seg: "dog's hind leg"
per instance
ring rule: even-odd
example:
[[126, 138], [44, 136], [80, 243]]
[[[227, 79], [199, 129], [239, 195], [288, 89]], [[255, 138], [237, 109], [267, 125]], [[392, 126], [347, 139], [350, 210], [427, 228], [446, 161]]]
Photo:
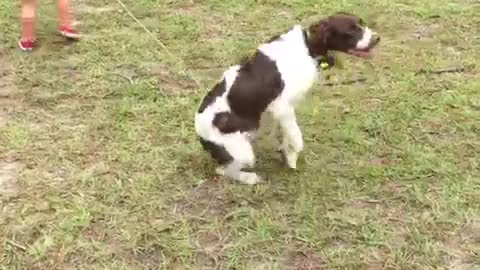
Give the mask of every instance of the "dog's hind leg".
[[246, 172], [241, 169], [254, 168], [255, 158], [253, 148], [249, 140], [245, 136], [238, 134], [240, 135], [229, 139], [223, 144], [226, 150], [233, 159], [222, 169], [217, 169], [217, 173], [222, 173], [226, 176], [243, 183], [252, 185], [257, 183], [261, 181], [260, 177], [256, 173], [252, 172]]

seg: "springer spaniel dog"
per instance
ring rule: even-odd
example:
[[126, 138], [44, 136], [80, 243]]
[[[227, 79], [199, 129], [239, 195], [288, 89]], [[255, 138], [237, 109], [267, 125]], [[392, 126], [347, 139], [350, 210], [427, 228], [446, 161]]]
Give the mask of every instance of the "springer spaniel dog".
[[327, 51], [338, 51], [361, 57], [368, 57], [372, 48], [379, 43], [380, 37], [366, 26], [359, 17], [348, 13], [337, 13], [313, 24], [307, 30], [298, 25], [294, 26], [291, 30], [259, 46], [255, 54], [241, 64], [233, 66], [225, 71], [222, 78], [204, 98], [195, 117], [195, 127], [202, 146], [220, 166], [216, 170], [217, 174], [226, 176], [246, 184], [257, 184], [261, 178], [254, 172], [245, 170], [254, 166], [255, 158], [252, 142], [259, 127], [262, 115], [266, 112], [272, 115], [276, 126], [280, 127], [282, 139], [279, 147], [289, 167], [295, 169], [299, 153], [303, 150], [304, 144], [301, 131], [296, 121], [295, 106], [308, 92], [318, 77], [318, 66], [321, 58], [333, 59], [327, 55]]

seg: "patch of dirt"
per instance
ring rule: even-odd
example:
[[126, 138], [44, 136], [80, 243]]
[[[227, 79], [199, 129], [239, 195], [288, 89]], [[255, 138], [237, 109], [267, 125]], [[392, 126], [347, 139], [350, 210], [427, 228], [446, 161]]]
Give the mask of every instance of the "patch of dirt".
[[325, 269], [326, 265], [324, 260], [321, 255], [316, 252], [312, 250], [301, 250], [297, 251], [290, 252], [286, 259], [285, 269], [292, 270], [320, 270]]
[[198, 88], [196, 82], [190, 78], [188, 74], [183, 75], [169, 71], [171, 69], [164, 65], [152, 64], [153, 65], [148, 65], [139, 70], [136, 75], [138, 76], [153, 77], [157, 79], [157, 87], [161, 90], [163, 94], [175, 96], [182, 95], [193, 92], [193, 90]]
[[111, 74], [119, 80], [133, 85], [138, 78], [156, 78], [158, 87], [164, 95], [173, 95], [177, 96], [192, 92], [192, 90], [198, 88], [197, 83], [189, 77], [189, 74], [181, 74], [170, 71], [171, 68], [164, 65], [160, 65], [157, 63], [148, 63], [140, 67], [129, 65], [120, 65], [116, 66], [116, 70]]
[[432, 24], [428, 25], [421, 25], [417, 27], [416, 28], [410, 36], [410, 38], [416, 40], [420, 40], [433, 39], [434, 35], [440, 31], [441, 31], [441, 25], [437, 24]]
[[205, 40], [212, 40], [221, 39], [223, 36], [228, 35], [228, 27], [224, 27], [229, 23], [225, 17], [226, 16], [220, 16], [217, 14], [213, 14], [208, 16], [204, 15], [202, 17], [202, 30], [201, 37]]
[[0, 196], [14, 196], [19, 193], [19, 188], [18, 179], [19, 175], [22, 165], [20, 162], [0, 162]]
[[344, 204], [345, 211], [350, 211], [369, 210], [373, 211], [380, 216], [386, 225], [392, 225], [396, 226], [404, 221], [405, 214], [402, 203], [396, 203], [395, 201], [370, 198], [366, 197], [367, 198], [355, 198]]
[[203, 221], [207, 219], [218, 218], [225, 218], [237, 204], [232, 198], [226, 195], [220, 178], [213, 178], [195, 187], [181, 199], [175, 202], [172, 207], [172, 211], [174, 214], [189, 218], [194, 220]]
[[444, 120], [438, 119], [432, 119], [430, 120], [426, 120], [419, 123], [419, 127], [424, 131], [430, 133], [437, 133], [446, 128], [448, 124]]
[[395, 194], [398, 194], [406, 192], [408, 189], [408, 187], [402, 184], [393, 182], [387, 182], [386, 184], [382, 186], [380, 190], [384, 192]]
[[345, 237], [338, 235], [331, 235], [333, 236], [329, 237], [327, 241], [328, 245], [329, 248], [338, 249], [342, 249], [346, 248], [350, 246], [350, 240], [346, 239], [343, 238]]
[[358, 209], [366, 209], [371, 208], [373, 209], [382, 207], [382, 208], [386, 206], [384, 202], [380, 200], [364, 198], [358, 198], [360, 199], [355, 199], [351, 201], [348, 203], [348, 207], [350, 207]]
[[199, 6], [192, 2], [188, 3], [178, 3], [175, 7], [175, 12], [179, 14], [182, 14], [193, 15], [199, 12]]
[[7, 60], [0, 58], [1, 65], [0, 66], [0, 128], [6, 125], [7, 122], [13, 112], [16, 105], [15, 101], [13, 97], [17, 92], [13, 77], [8, 65]]
[[225, 234], [213, 232], [207, 232], [205, 233], [200, 233], [195, 239], [193, 244], [197, 247], [196, 260], [196, 266], [207, 267], [218, 267], [223, 261], [224, 252], [223, 251], [225, 246], [228, 241], [228, 234]]
[[195, 243], [197, 247], [207, 253], [211, 253], [216, 250], [217, 250], [219, 246], [223, 240], [224, 237], [220, 234], [209, 232], [208, 233], [204, 233], [199, 235], [196, 240]]
[[[157, 269], [163, 259], [163, 255], [161, 254], [160, 247], [156, 245], [152, 245], [142, 246], [141, 244], [133, 248], [130, 246], [123, 243], [117, 238], [119, 232], [112, 232], [112, 228], [101, 219], [99, 220], [93, 220], [83, 229], [82, 233], [83, 239], [97, 243], [104, 248], [103, 251], [107, 253], [113, 258], [120, 260], [125, 259], [136, 264], [140, 265], [146, 269]], [[90, 254], [80, 254], [76, 257], [89, 257]], [[73, 261], [71, 265], [76, 265]]]
[[365, 259], [366, 270], [380, 270], [384, 269], [385, 258], [386, 256], [385, 252], [379, 249], [369, 249], [367, 253], [364, 259]]
[[403, 227], [398, 225], [394, 227], [392, 225], [392, 231], [388, 234], [387, 243], [388, 241], [388, 246], [398, 249], [406, 247], [408, 244], [407, 240], [409, 236], [409, 234], [407, 230]]
[[7, 124], [9, 115], [7, 112], [1, 111], [0, 112], [0, 128], [1, 128]]
[[472, 269], [474, 262], [474, 256], [480, 252], [480, 219], [476, 219], [468, 222], [459, 232], [453, 234], [442, 242], [442, 248], [445, 253], [443, 260], [446, 267], [450, 270], [467, 270]]
[[106, 239], [109, 243], [111, 239], [107, 239], [108, 237], [105, 232], [105, 230], [102, 225], [102, 224], [97, 222], [93, 220], [85, 227], [82, 233], [83, 234], [83, 238], [89, 240], [99, 242], [107, 242]]
[[174, 8], [175, 13], [180, 15], [187, 16], [194, 18], [197, 22], [201, 29], [201, 39], [206, 40], [210, 40], [220, 38], [229, 32], [227, 31], [225, 25], [228, 25], [228, 17], [217, 14], [203, 10], [199, 5], [191, 2], [189, 3], [181, 3], [180, 1], [176, 1], [180, 3], [177, 3]]
[[393, 160], [386, 156], [373, 156], [369, 158], [368, 163], [371, 165], [376, 166], [380, 166], [389, 165], [393, 163]]
[[[174, 94], [178, 95], [178, 93], [182, 93], [185, 94], [185, 92], [192, 92], [190, 91], [184, 91], [187, 90], [192, 90], [196, 88], [197, 88], [197, 84], [192, 80], [186, 77], [187, 76], [174, 75], [171, 73], [166, 71], [161, 74], [158, 74], [158, 85], [160, 89], [162, 89], [163, 92], [167, 94]], [[178, 92], [172, 91], [172, 90], [180, 88], [182, 91]]]
[[384, 101], [378, 98], [368, 97], [369, 98], [362, 99], [362, 103], [365, 107], [366, 109], [370, 111], [375, 111], [379, 109], [384, 103]]
[[294, 18], [294, 15], [290, 12], [286, 10], [281, 10], [283, 11], [279, 11], [277, 14], [277, 16], [282, 17], [287, 19], [291, 19]]

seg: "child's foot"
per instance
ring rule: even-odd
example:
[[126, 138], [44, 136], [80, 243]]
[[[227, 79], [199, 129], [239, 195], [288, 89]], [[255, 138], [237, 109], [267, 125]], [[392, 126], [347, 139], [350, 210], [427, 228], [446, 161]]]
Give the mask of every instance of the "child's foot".
[[28, 52], [33, 50], [36, 46], [36, 41], [32, 40], [20, 40], [18, 43], [19, 48], [23, 51]]
[[73, 39], [76, 40], [80, 39], [80, 35], [77, 30], [76, 30], [69, 26], [68, 26], [65, 25], [60, 27], [59, 31], [61, 35], [69, 39]]

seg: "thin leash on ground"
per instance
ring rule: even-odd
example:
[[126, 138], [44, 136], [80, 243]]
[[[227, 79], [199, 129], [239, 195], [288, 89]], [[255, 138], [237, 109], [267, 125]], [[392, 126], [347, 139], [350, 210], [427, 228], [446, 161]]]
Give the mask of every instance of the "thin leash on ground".
[[190, 76], [193, 81], [195, 81], [196, 84], [203, 89], [204, 85], [200, 82], [200, 80], [195, 77], [192, 72], [189, 71], [183, 59], [173, 54], [163, 42], [161, 42], [159, 38], [151, 31], [139, 20], [136, 17], [129, 9], [121, 0], [116, 0], [122, 7], [133, 20], [144, 29], [144, 31], [152, 37], [162, 48], [171, 58], [177, 61], [183, 65], [183, 71]]

